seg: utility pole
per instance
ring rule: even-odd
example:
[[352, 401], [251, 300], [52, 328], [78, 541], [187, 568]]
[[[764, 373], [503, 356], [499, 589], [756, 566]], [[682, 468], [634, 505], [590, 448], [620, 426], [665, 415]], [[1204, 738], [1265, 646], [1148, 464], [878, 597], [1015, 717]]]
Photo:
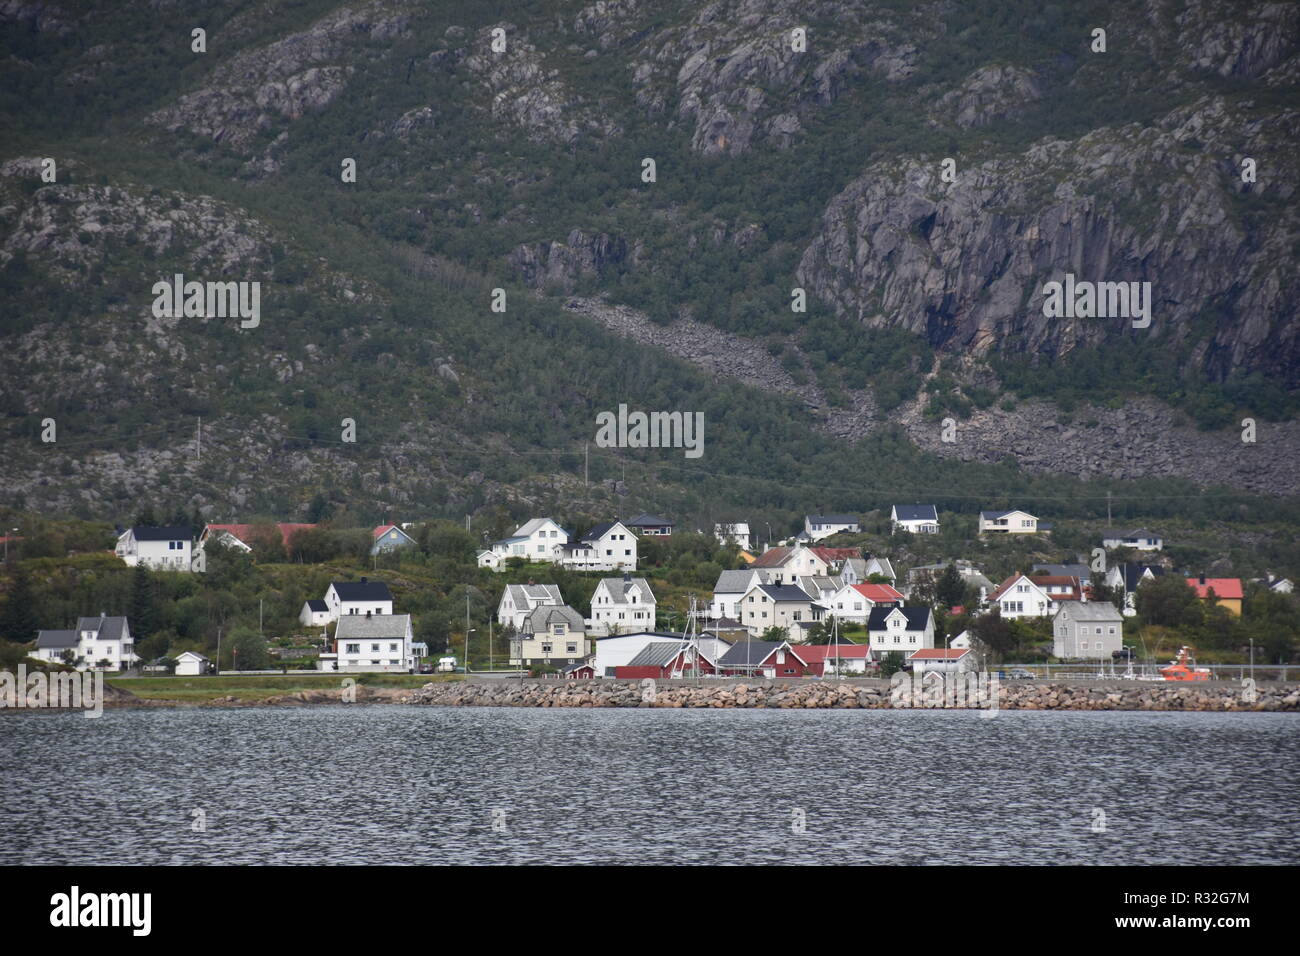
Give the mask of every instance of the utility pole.
[[589, 443], [584, 443], [584, 487], [589, 486]]
[[466, 621], [465, 644], [465, 672], [468, 678], [469, 650], [469, 643], [471, 630], [470, 625], [470, 594], [468, 586], [466, 588]]
[[262, 635], [263, 631], [263, 599], [259, 598], [259, 635]]
[[201, 426], [202, 420], [200, 415], [198, 418], [196, 438], [196, 449], [197, 451], [196, 458], [201, 461]]
[[215, 673], [220, 674], [220, 650], [222, 630], [220, 626], [218, 629], [217, 658], [215, 664]]
[[1109, 490], [1107, 493], [1107, 527], [1110, 528], [1112, 520], [1111, 509], [1111, 500], [1112, 494]]

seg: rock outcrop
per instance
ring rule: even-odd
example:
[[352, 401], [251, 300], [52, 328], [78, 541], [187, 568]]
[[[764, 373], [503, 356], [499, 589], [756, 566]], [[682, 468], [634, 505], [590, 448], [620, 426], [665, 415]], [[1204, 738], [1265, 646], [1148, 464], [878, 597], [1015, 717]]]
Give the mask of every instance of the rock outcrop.
[[[854, 326], [903, 328], [949, 351], [978, 355], [992, 351], [1067, 356], [1073, 350], [1127, 337], [1152, 336], [1172, 349], [1189, 340], [1198, 342], [1189, 362], [1192, 372], [1218, 379], [1242, 370], [1288, 377], [1300, 361], [1299, 281], [1288, 264], [1300, 217], [1296, 209], [1293, 141], [1300, 132], [1300, 110], [1255, 117], [1211, 98], [1168, 114], [1155, 126], [1097, 130], [1075, 141], [1044, 139], [1019, 156], [987, 160], [958, 170], [954, 184], [942, 181], [939, 157], [872, 166], [828, 204], [819, 233], [801, 257], [798, 278]], [[1043, 313], [1043, 285], [1068, 273], [1088, 282], [1151, 282], [1151, 327], [1135, 330], [1129, 318], [1047, 318]], [[1191, 339], [1210, 308], [1239, 317], [1203, 340]], [[1254, 157], [1262, 171], [1255, 183], [1242, 182], [1240, 159]]]

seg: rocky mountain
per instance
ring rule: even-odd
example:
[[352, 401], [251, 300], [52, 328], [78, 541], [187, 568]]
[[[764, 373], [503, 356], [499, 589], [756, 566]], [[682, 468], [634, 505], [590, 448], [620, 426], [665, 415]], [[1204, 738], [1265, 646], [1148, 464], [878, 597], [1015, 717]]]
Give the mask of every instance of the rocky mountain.
[[[1297, 173], [1300, 5], [1226, 0], [899, 2], [892, 0], [539, 1], [505, 9], [450, 0], [305, 0], [292, 4], [158, 0], [132, 6], [65, 0], [0, 2], [0, 174], [0, 331], [9, 360], [0, 388], [0, 480], [26, 506], [98, 513], [150, 493], [234, 516], [254, 508], [285, 515], [319, 494], [343, 507], [447, 513], [589, 495], [599, 509], [628, 495], [652, 509], [773, 495], [796, 510], [834, 497], [805, 489], [811, 474], [868, 508], [856, 474], [891, 448], [891, 487], [1029, 491], [1066, 478], [1096, 501], [1103, 483], [1154, 480], [1272, 495], [1298, 491], [1288, 465], [1300, 448]], [[612, 455], [575, 487], [596, 412], [627, 403], [709, 409], [718, 457], [693, 476], [662, 455]], [[262, 283], [262, 327], [154, 315], [151, 286], [176, 272], [200, 279]], [[1045, 311], [1049, 283], [1072, 281], [1149, 287], [1149, 324]], [[1257, 442], [1242, 450], [1241, 419], [1259, 421]], [[358, 423], [358, 448], [339, 438], [344, 418]], [[59, 422], [59, 442], [39, 440], [45, 419]], [[198, 459], [198, 418], [210, 432]]]

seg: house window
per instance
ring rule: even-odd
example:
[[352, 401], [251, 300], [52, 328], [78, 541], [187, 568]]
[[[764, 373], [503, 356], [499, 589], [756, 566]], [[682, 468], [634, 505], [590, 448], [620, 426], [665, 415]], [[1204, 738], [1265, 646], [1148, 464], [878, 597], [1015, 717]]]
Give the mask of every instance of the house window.
[[542, 653], [549, 655], [552, 651], [553, 645], [548, 642], [542, 644]]
[[358, 644], [346, 644], [345, 647], [345, 654], [358, 654], [360, 645]]

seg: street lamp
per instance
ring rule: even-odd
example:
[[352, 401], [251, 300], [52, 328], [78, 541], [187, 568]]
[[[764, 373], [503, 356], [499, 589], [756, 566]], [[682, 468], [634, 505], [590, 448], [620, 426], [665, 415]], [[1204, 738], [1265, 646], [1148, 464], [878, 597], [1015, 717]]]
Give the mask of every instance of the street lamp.
[[468, 667], [469, 661], [469, 649], [470, 635], [476, 632], [476, 629], [471, 628], [467, 630], [465, 642], [465, 661], [464, 666], [467, 677], [469, 673]]
[[8, 558], [8, 542], [10, 533], [15, 534], [21, 529], [17, 528], [13, 528], [4, 535], [4, 561], [7, 562]]

